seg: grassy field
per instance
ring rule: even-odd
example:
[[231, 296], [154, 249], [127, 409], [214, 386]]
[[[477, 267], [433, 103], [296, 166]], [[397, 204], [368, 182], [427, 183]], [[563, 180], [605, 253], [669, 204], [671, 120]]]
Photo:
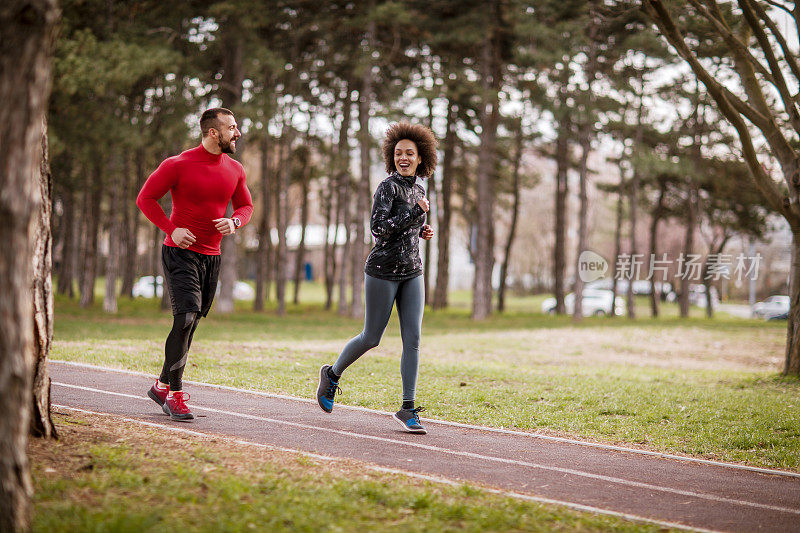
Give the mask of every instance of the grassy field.
[[[510, 311], [479, 323], [471, 322], [465, 305], [443, 312], [427, 312], [424, 323], [418, 402], [426, 407], [429, 417], [645, 447], [649, 449], [793, 470], [800, 469], [800, 381], [780, 377], [786, 324], [720, 317], [710, 321], [701, 317], [626, 320], [593, 318], [575, 326], [568, 317], [551, 317], [535, 312], [542, 297], [511, 300]], [[319, 365], [333, 361], [346, 341], [361, 330], [362, 320], [342, 318], [314, 303], [290, 307], [286, 317], [245, 310], [226, 316], [213, 312], [198, 328], [185, 379], [312, 398]], [[97, 309], [80, 310], [75, 303], [58, 299], [56, 306], [55, 339], [52, 357], [153, 373], [160, 369], [164, 338], [170, 327], [172, 317], [158, 310], [156, 301], [121, 301], [119, 314], [109, 317]], [[336, 401], [383, 410], [396, 410], [400, 398], [399, 353], [401, 347], [397, 322], [393, 316], [381, 345], [350, 368], [341, 383], [343, 393]]]
[[[729, 318], [706, 320], [699, 309], [687, 320], [678, 320], [675, 306], [665, 306], [664, 319], [648, 319], [646, 300], [637, 301], [638, 320], [591, 318], [575, 326], [569, 317], [544, 316], [538, 310], [544, 297], [510, 298], [507, 312], [477, 324], [469, 319], [469, 295], [454, 294], [452, 310], [425, 313], [418, 398], [430, 417], [497, 427], [504, 427], [791, 470], [800, 470], [800, 381], [780, 377], [786, 324]], [[285, 452], [248, 447], [219, 438], [179, 436], [105, 418], [59, 412], [55, 416], [61, 439], [30, 442], [35, 488], [34, 531], [161, 531], [166, 528], [191, 531], [395, 531], [652, 531], [655, 527], [502, 497], [470, 486], [455, 487], [373, 471], [354, 461], [323, 461]], [[361, 330], [362, 322], [322, 310], [320, 287], [304, 286], [304, 305], [290, 306], [285, 317], [251, 311], [241, 302], [236, 313], [225, 316], [212, 311], [196, 334], [185, 379], [312, 398], [320, 364], [333, 361], [346, 341]], [[171, 316], [159, 310], [157, 301], [121, 299], [117, 315], [104, 314], [98, 306], [85, 310], [67, 299], [57, 299], [52, 357], [156, 374], [161, 365], [164, 339], [171, 325]], [[396, 410], [400, 393], [398, 324], [393, 316], [381, 345], [355, 364], [342, 379], [341, 403], [385, 410]]]
[[92, 415], [72, 415], [65, 412], [54, 415], [60, 434], [59, 441], [32, 440], [29, 450], [35, 483], [35, 507], [33, 531], [50, 533], [102, 531], [127, 532], [197, 531], [202, 532], [282, 531], [301, 532], [333, 531], [354, 532], [372, 531], [501, 532], [528, 531], [664, 531], [656, 526], [589, 514], [488, 493], [473, 485], [452, 486], [370, 470], [360, 463], [346, 460], [328, 461], [297, 454], [247, 446], [218, 438], [176, 435]]

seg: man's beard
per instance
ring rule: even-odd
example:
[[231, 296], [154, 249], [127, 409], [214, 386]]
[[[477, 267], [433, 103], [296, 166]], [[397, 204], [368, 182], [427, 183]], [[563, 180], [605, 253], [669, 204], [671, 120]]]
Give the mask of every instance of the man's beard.
[[226, 153], [231, 154], [235, 153], [236, 149], [235, 144], [232, 144], [233, 138], [228, 141], [224, 141], [220, 138], [218, 142], [218, 145], [222, 153]]

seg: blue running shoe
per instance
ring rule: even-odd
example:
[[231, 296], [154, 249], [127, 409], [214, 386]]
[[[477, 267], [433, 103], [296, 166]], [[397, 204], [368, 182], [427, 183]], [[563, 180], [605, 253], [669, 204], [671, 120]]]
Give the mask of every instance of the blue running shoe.
[[341, 390], [338, 386], [338, 382], [331, 380], [328, 375], [328, 369], [332, 367], [329, 365], [323, 365], [320, 370], [320, 376], [319, 383], [316, 394], [319, 406], [327, 413], [331, 413], [334, 405], [335, 397], [337, 392], [341, 394]]
[[421, 424], [418, 413], [424, 410], [424, 407], [418, 407], [414, 409], [402, 409], [393, 415], [393, 418], [399, 422], [405, 431], [418, 434], [426, 434], [427, 431]]

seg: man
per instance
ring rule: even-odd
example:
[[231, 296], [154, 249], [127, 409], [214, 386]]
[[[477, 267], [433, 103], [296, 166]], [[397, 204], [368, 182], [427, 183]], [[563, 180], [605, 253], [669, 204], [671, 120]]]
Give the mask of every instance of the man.
[[[149, 220], [167, 234], [162, 247], [162, 263], [171, 300], [174, 322], [165, 344], [165, 360], [160, 376], [148, 392], [148, 396], [161, 406], [164, 412], [176, 420], [190, 420], [194, 418], [186, 403], [190, 396], [182, 391], [182, 377], [193, 335], [201, 318], [207, 315], [214, 297], [219, 273], [221, 239], [249, 221], [253, 210], [253, 205], [242, 165], [226, 154], [235, 153], [237, 141], [241, 135], [232, 112], [224, 108], [212, 108], [204, 112], [200, 120], [202, 139], [201, 145], [165, 160], [144, 184], [137, 198], [137, 205]], [[169, 219], [157, 202], [169, 191], [172, 197], [172, 211]], [[230, 201], [234, 209], [231, 218], [225, 218], [225, 212]]]

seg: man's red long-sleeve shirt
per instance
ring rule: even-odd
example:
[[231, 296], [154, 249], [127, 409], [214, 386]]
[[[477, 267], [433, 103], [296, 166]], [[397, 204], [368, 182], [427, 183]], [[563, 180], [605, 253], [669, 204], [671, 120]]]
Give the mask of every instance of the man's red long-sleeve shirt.
[[[211, 154], [202, 145], [167, 159], [148, 177], [137, 198], [137, 205], [147, 218], [167, 234], [164, 245], [177, 247], [170, 237], [175, 228], [188, 228], [197, 239], [188, 249], [205, 255], [220, 255], [220, 243], [223, 235], [215, 228], [213, 220], [224, 217], [228, 202], [232, 201], [234, 212], [232, 216], [238, 218], [244, 226], [249, 220], [253, 210], [252, 198], [247, 186], [243, 166], [226, 154]], [[157, 201], [170, 191], [172, 198], [172, 211], [169, 219]]]

